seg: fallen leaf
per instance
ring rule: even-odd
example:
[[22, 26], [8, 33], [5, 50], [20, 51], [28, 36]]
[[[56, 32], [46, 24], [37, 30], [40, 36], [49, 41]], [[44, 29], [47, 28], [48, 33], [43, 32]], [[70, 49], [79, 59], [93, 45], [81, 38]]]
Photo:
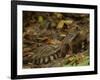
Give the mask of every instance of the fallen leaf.
[[64, 23], [67, 25], [69, 25], [73, 23], [73, 20], [69, 19], [70, 20], [64, 20]]
[[57, 29], [62, 29], [64, 26], [64, 20], [62, 20], [60, 21], [59, 22], [57, 26]]

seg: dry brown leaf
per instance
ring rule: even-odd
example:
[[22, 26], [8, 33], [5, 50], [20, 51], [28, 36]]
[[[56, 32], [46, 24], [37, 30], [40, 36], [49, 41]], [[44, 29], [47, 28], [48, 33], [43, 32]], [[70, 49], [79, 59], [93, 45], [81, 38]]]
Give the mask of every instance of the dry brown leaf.
[[24, 52], [23, 55], [23, 57], [27, 56], [28, 57], [33, 55], [33, 52]]
[[64, 23], [67, 25], [69, 25], [73, 23], [73, 20], [69, 19], [70, 20], [64, 20]]
[[47, 39], [49, 40], [45, 43], [56, 45], [54, 44], [59, 44], [62, 43], [58, 40], [54, 39], [55, 40], [51, 39]]
[[31, 50], [31, 48], [27, 48], [29, 47], [23, 49], [24, 54], [26, 52], [32, 51]]
[[57, 26], [57, 29], [62, 29], [64, 26], [64, 20], [62, 20], [60, 21], [59, 22]]

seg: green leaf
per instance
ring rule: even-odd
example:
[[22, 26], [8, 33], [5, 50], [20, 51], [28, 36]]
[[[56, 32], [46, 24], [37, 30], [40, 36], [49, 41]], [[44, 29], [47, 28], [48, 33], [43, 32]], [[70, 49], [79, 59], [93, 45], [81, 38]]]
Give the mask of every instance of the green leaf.
[[41, 24], [44, 20], [42, 16], [38, 16], [38, 20]]

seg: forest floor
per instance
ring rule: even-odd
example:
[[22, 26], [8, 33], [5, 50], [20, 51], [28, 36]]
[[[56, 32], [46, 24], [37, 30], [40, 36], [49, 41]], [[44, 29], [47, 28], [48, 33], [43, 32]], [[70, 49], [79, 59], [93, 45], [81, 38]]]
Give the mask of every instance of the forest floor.
[[[89, 47], [89, 14], [85, 14], [81, 13], [82, 14], [72, 13], [66, 13], [48, 12], [39, 12], [23, 11], [23, 61], [23, 67], [26, 68], [33, 68], [50, 67], [60, 67], [77, 66], [87, 66], [90, 64]], [[58, 55], [54, 55], [52, 54], [54, 54], [56, 50], [60, 51]], [[62, 57], [58, 57], [61, 55], [59, 54], [63, 54], [66, 56]], [[48, 57], [52, 55], [54, 56], [52, 57]], [[43, 64], [46, 62], [47, 62], [47, 64]], [[55, 56], [57, 58], [54, 58]], [[67, 36], [67, 40], [66, 38]]]

